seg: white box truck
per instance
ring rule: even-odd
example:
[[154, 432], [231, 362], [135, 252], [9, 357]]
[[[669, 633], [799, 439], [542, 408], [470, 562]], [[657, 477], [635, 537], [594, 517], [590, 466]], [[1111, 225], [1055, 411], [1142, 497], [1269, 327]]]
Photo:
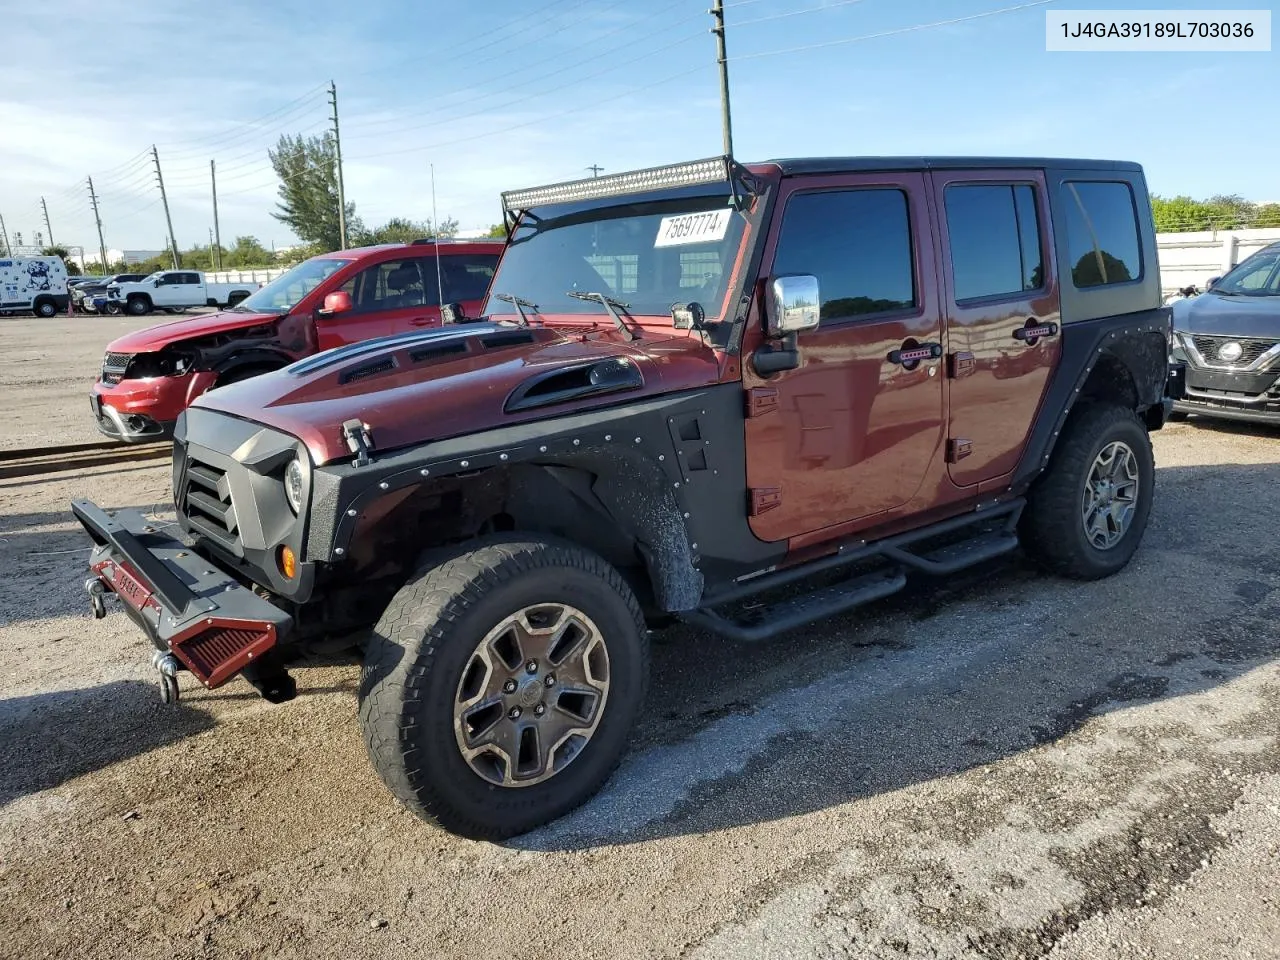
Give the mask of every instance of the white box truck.
[[41, 317], [52, 317], [59, 312], [67, 312], [69, 300], [66, 269], [62, 260], [55, 256], [20, 256], [0, 258], [0, 314], [32, 312]]

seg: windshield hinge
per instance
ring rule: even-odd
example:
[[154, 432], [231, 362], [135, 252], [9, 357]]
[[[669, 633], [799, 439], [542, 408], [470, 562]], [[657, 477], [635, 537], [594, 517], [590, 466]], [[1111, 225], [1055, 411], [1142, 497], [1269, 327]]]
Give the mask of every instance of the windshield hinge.
[[349, 448], [356, 456], [351, 466], [360, 467], [368, 465], [372, 462], [370, 454], [374, 448], [369, 426], [358, 419], [347, 420], [342, 425], [342, 431]]

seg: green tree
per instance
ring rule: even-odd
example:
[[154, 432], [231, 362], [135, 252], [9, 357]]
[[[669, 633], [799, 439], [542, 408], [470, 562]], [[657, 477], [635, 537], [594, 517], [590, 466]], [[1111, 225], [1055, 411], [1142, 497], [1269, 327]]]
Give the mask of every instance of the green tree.
[[268, 250], [253, 236], [240, 236], [236, 238], [235, 245], [223, 256], [223, 263], [226, 268], [233, 269], [272, 266], [275, 259], [273, 254]]
[[74, 275], [79, 272], [74, 263], [70, 259], [70, 253], [67, 248], [60, 246], [48, 246], [41, 250], [41, 256], [57, 256], [62, 260], [65, 270], [68, 275]]
[[1280, 203], [1272, 203], [1262, 205], [1258, 208], [1255, 220], [1253, 226], [1261, 228], [1269, 228], [1280, 227]]
[[[275, 149], [267, 151], [274, 170], [280, 181], [278, 188], [279, 202], [273, 217], [290, 228], [303, 243], [314, 244], [325, 253], [341, 247], [335, 153], [328, 138], [321, 136], [306, 137], [299, 135], [282, 135]], [[357, 237], [363, 233], [362, 225], [356, 216], [354, 203], [346, 203], [347, 237]]]
[[490, 227], [485, 235], [486, 238], [502, 239], [506, 239], [507, 235], [507, 230], [504, 224], [495, 224]]
[[[432, 237], [435, 231], [431, 220], [416, 221], [396, 216], [377, 228], [362, 231], [359, 237], [360, 244], [410, 243], [415, 240]], [[457, 235], [458, 221], [453, 218], [447, 218], [441, 221], [439, 233], [440, 238], [448, 238]]]

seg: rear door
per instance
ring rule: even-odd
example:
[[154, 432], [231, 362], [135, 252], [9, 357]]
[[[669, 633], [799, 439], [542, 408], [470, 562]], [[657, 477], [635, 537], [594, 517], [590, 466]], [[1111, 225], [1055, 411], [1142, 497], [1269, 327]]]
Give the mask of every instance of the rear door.
[[914, 498], [941, 449], [944, 429], [941, 366], [942, 322], [925, 178], [917, 172], [803, 178], [784, 182], [780, 201], [782, 213], [764, 252], [767, 276], [806, 274], [818, 277], [821, 299], [819, 328], [799, 334], [800, 367], [764, 379], [744, 364], [748, 417], [746, 422], [751, 528], [760, 539], [775, 541], [882, 514]]
[[969, 486], [1010, 474], [1017, 465], [1060, 352], [1060, 303], [1044, 176], [1039, 170], [936, 171], [931, 176], [941, 226], [945, 292], [947, 376], [949, 407], [947, 458], [951, 481], [959, 486]]
[[[440, 260], [445, 302], [462, 304], [466, 316], [473, 317], [478, 315], [495, 272], [499, 258], [497, 254], [481, 253], [446, 253]], [[434, 262], [429, 261], [430, 269], [434, 269]]]
[[430, 270], [424, 269], [424, 257], [403, 257], [371, 265], [353, 276], [338, 289], [348, 293], [352, 301], [352, 310], [339, 314], [319, 317], [316, 323], [318, 343], [321, 350], [382, 336], [390, 335], [439, 324], [439, 312], [436, 294], [434, 263], [428, 260]]

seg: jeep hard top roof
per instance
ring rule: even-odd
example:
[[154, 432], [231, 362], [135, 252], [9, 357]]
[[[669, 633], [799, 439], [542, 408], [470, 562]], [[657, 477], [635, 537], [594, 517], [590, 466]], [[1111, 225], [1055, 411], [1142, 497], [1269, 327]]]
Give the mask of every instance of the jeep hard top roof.
[[1140, 164], [1126, 161], [1054, 158], [941, 156], [936, 157], [825, 157], [776, 159], [746, 166], [776, 165], [786, 175], [896, 170], [915, 170], [1036, 168], [1109, 170], [1137, 172], [1141, 170]]
[[978, 157], [826, 157], [779, 159], [743, 164], [728, 156], [720, 156], [504, 192], [500, 196], [510, 226], [519, 212], [544, 205], [617, 197], [648, 192], [721, 183], [728, 185], [736, 198], [740, 190], [751, 194], [760, 187], [752, 182], [772, 167], [785, 175], [960, 169], [1067, 169], [1141, 172], [1141, 166], [1135, 162], [1060, 158]]

